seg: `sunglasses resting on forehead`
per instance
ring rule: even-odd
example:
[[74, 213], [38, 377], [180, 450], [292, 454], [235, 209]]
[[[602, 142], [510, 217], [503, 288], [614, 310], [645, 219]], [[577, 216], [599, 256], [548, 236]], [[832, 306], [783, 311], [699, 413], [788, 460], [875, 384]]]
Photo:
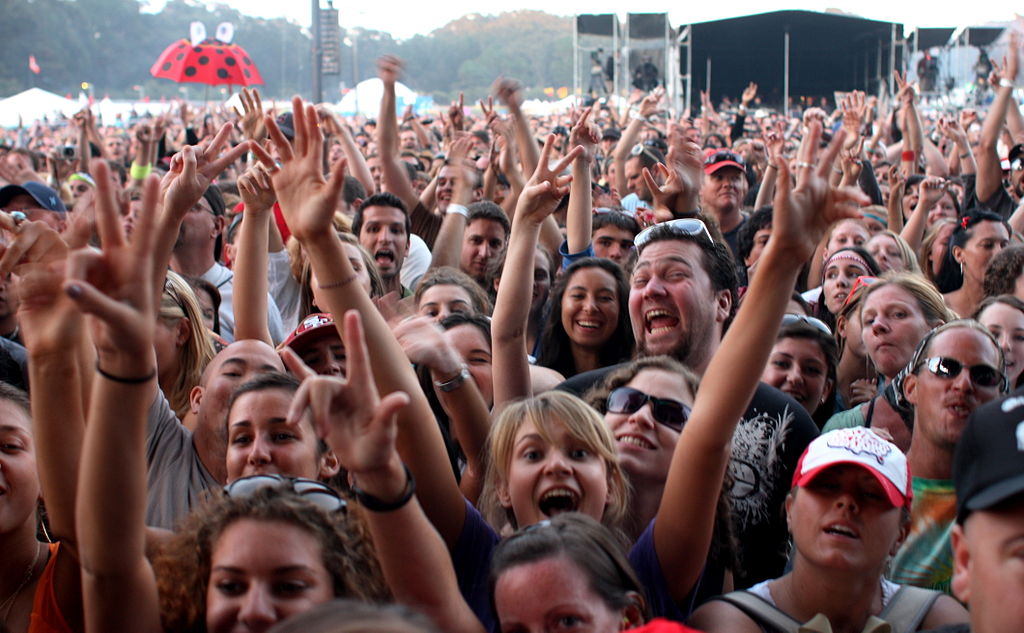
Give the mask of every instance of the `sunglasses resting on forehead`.
[[660, 223], [651, 226], [638, 233], [634, 239], [634, 246], [639, 250], [650, 241], [652, 231], [657, 230], [669, 230], [674, 233], [695, 236], [702, 236], [712, 245], [714, 241], [706, 226], [701, 220], [693, 218], [682, 218]]

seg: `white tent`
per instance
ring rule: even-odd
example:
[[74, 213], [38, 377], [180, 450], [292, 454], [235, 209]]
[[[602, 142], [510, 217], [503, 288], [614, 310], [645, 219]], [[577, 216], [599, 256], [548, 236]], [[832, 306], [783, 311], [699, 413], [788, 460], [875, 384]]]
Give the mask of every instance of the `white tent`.
[[38, 88], [31, 88], [27, 90], [0, 101], [0, 126], [7, 127], [16, 127], [20, 122], [26, 126], [45, 117], [53, 118], [60, 115], [71, 116], [80, 109], [79, 105], [74, 101]]
[[[360, 114], [373, 118], [379, 114], [380, 103], [383, 93], [383, 82], [378, 78], [373, 78], [361, 82], [344, 96], [338, 105], [338, 112], [343, 115], [351, 115]], [[416, 93], [400, 82], [396, 82], [395, 86], [397, 107], [399, 113], [408, 105], [416, 105], [418, 96]]]

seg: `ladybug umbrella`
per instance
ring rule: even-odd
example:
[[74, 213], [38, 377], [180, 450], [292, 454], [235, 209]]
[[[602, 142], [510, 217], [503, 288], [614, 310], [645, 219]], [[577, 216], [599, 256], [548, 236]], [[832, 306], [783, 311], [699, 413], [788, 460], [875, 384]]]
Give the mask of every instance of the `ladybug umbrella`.
[[178, 83], [191, 82], [209, 85], [230, 85], [247, 86], [264, 83], [256, 66], [247, 52], [239, 45], [225, 42], [231, 39], [229, 35], [225, 40], [210, 38], [194, 38], [193, 42], [183, 39], [168, 46], [149, 70], [154, 77], [169, 79]]

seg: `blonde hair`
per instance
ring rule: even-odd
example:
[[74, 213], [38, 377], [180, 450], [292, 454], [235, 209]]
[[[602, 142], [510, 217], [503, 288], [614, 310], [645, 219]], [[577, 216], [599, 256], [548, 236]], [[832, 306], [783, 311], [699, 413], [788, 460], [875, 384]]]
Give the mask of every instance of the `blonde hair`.
[[862, 315], [869, 296], [885, 286], [896, 285], [901, 287], [913, 296], [924, 317], [925, 321], [932, 327], [954, 320], [958, 317], [947, 307], [943, 299], [931, 282], [921, 275], [909, 272], [887, 273], [876, 282], [868, 286], [860, 301], [860, 311]]
[[903, 271], [906, 272], [921, 275], [922, 271], [918, 259], [918, 255], [914, 253], [912, 247], [898, 234], [890, 230], [886, 229], [875, 234], [872, 238], [879, 235], [884, 235], [892, 238], [897, 245], [900, 251], [900, 257], [904, 265]]
[[190, 393], [193, 387], [200, 384], [202, 375], [208, 363], [215, 355], [213, 345], [207, 332], [198, 300], [192, 288], [184, 278], [172, 271], [167, 271], [159, 309], [158, 318], [170, 325], [175, 325], [181, 319], [186, 319], [190, 325], [190, 335], [180, 352], [180, 369], [171, 388], [164, 393], [179, 419], [183, 419], [190, 409]]
[[927, 279], [934, 282], [936, 278], [931, 269], [930, 257], [932, 248], [941, 233], [943, 228], [948, 225], [956, 226], [956, 222], [950, 218], [939, 218], [926, 232], [917, 255], [920, 270]]
[[553, 426], [559, 424], [565, 427], [572, 438], [587, 447], [605, 463], [608, 480], [608, 496], [601, 522], [616, 531], [621, 528], [628, 506], [629, 486], [619, 465], [614, 439], [601, 416], [581, 399], [566, 392], [551, 391], [507, 405], [494, 422], [489, 438], [489, 456], [481, 503], [486, 518], [497, 528], [507, 523], [514, 528], [520, 527], [510, 508], [501, 507], [496, 491], [507, 482], [517, 434], [524, 424], [532, 423], [541, 437], [546, 441], [553, 443]]

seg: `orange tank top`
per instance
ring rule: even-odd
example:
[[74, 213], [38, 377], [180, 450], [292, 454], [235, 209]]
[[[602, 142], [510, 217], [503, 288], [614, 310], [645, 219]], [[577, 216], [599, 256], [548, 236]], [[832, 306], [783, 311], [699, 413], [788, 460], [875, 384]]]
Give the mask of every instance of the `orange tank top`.
[[54, 571], [59, 547], [59, 543], [53, 543], [49, 545], [50, 551], [50, 557], [39, 580], [34, 597], [33, 606], [28, 633], [73, 633], [60, 610], [57, 600], [54, 585]]

